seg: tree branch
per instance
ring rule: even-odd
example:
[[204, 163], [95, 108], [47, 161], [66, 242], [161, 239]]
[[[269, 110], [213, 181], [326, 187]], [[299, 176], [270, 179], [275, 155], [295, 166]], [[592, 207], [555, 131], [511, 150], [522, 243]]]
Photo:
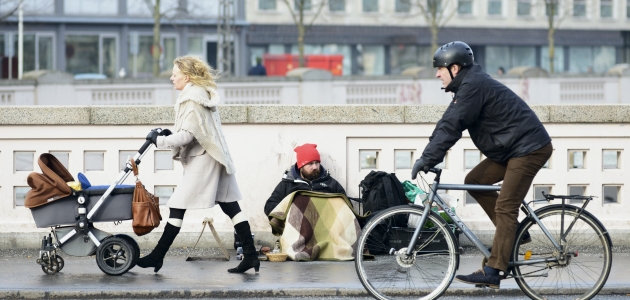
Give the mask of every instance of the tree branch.
[[307, 26], [307, 28], [310, 28], [313, 24], [314, 22], [321, 13], [327, 1], [322, 1], [320, 4], [319, 8], [317, 12], [313, 17], [311, 20], [311, 21]]
[[5, 19], [11, 16], [19, 9], [19, 5], [21, 1], [19, 1], [17, 5], [12, 9], [8, 12], [1, 16], [0, 17], [0, 21]]
[[293, 19], [295, 24], [297, 25], [300, 22], [297, 19], [297, 17], [289, 2], [289, 0], [283, 0], [287, 7]]

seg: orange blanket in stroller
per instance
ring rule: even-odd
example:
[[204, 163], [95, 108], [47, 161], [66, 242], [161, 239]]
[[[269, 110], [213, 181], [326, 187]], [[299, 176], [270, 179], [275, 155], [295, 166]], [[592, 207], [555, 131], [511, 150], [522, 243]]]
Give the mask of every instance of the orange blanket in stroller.
[[26, 195], [25, 199], [24, 206], [28, 208], [32, 208], [40, 206], [72, 194], [72, 190], [67, 184], [67, 182], [74, 181], [73, 177], [65, 167], [52, 154], [44, 153], [39, 156], [38, 162], [43, 174], [33, 172], [27, 177], [27, 182], [31, 189]]

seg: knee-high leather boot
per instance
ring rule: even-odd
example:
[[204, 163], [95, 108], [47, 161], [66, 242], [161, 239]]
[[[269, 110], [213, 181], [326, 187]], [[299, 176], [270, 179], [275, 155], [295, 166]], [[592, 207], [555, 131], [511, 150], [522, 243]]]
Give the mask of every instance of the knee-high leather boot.
[[258, 255], [254, 245], [254, 241], [251, 234], [251, 230], [248, 221], [244, 221], [235, 225], [234, 227], [237, 233], [243, 248], [243, 259], [239, 265], [236, 268], [228, 269], [228, 272], [233, 273], [243, 273], [252, 268], [254, 268], [255, 272], [259, 272], [260, 262], [258, 259]]
[[160, 270], [163, 264], [163, 260], [166, 254], [173, 242], [175, 238], [178, 234], [181, 228], [173, 225], [167, 222], [163, 234], [158, 242], [158, 243], [151, 253], [141, 258], [137, 261], [136, 265], [140, 267], [145, 268], [153, 267], [156, 273]]

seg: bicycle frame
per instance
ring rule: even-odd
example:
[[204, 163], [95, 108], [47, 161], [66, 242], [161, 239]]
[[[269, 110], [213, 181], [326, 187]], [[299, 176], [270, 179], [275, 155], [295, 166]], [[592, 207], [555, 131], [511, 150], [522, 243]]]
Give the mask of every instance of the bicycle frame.
[[[490, 256], [490, 252], [464, 223], [437, 194], [437, 190], [465, 190], [488, 191], [500, 191], [501, 186], [497, 185], [456, 184], [440, 184], [441, 169], [431, 169], [431, 172], [436, 174], [428, 199], [424, 207], [424, 211], [419, 223], [414, 231], [408, 247], [406, 250], [406, 255], [412, 255], [416, 242], [426, 222], [427, 218], [430, 213], [432, 204], [435, 203], [449, 216], [457, 228], [459, 228], [463, 233], [488, 260]], [[522, 202], [522, 208], [526, 209], [529, 216], [538, 224], [557, 250], [562, 253], [562, 247], [540, 221], [532, 208], [531, 208], [524, 199]], [[509, 266], [531, 264], [543, 262], [557, 261], [559, 259], [556, 258], [552, 259], [548, 259], [530, 260], [526, 262], [510, 262]]]

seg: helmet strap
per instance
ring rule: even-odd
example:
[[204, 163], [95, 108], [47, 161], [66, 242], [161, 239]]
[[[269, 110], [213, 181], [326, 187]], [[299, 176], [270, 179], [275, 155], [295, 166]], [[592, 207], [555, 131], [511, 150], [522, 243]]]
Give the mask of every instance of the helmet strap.
[[447, 66], [447, 70], [449, 71], [449, 73], [452, 81], [454, 78], [454, 77], [452, 73], [450, 68], [452, 65], [448, 67]]

